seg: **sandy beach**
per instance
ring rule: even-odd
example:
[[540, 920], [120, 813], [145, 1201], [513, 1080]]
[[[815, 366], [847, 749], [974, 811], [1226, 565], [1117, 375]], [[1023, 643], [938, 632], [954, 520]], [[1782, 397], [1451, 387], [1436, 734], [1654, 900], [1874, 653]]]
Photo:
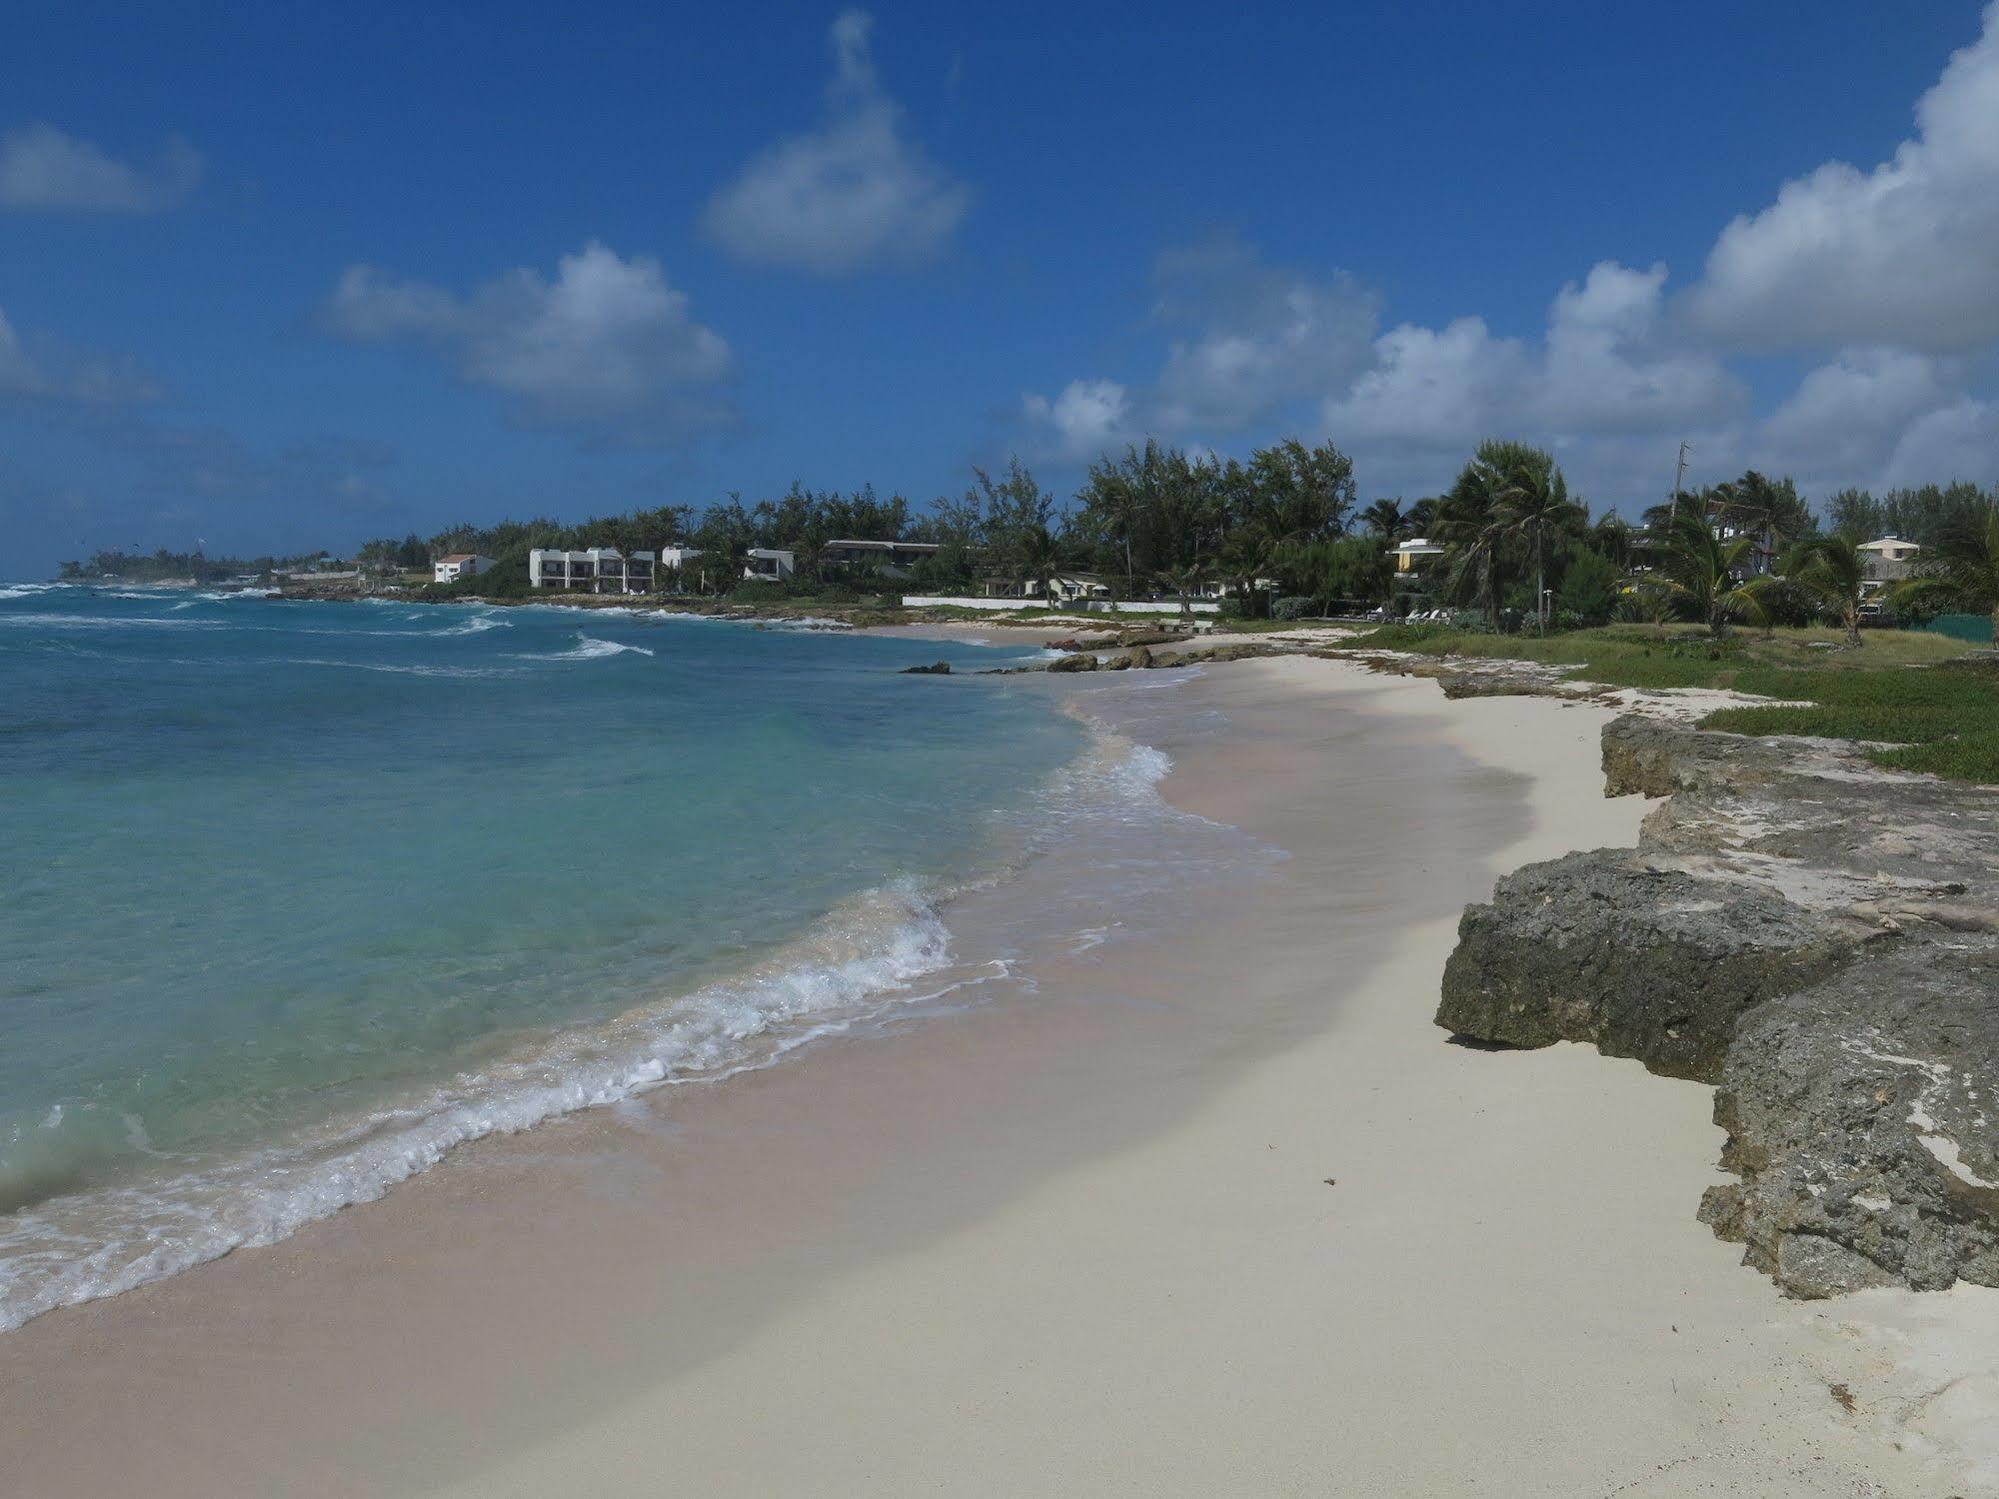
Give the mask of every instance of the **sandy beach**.
[[[1166, 797], [1283, 855], [1130, 937], [1051, 950], [992, 1002], [823, 1045], [786, 1065], [475, 1145], [386, 1199], [128, 1295], [45, 1317], [0, 1340], [0, 1469], [19, 1495], [728, 1493], [739, 1494], [1960, 1495], [1994, 1491], [1999, 1292], [1871, 1293], [1828, 1304], [1787, 1302], [1692, 1216], [1720, 1143], [1709, 1092], [1573, 1046], [1505, 1054], [1454, 1045], [1429, 1020], [1460, 908], [1521, 862], [1632, 840], [1645, 804], [1600, 796], [1597, 737], [1609, 709], [1537, 698], [1443, 699], [1434, 683], [1297, 657], [1154, 675], [1160, 690], [1096, 699], [1109, 723], [1173, 756]], [[1023, 878], [1087, 881], [1084, 865]]]

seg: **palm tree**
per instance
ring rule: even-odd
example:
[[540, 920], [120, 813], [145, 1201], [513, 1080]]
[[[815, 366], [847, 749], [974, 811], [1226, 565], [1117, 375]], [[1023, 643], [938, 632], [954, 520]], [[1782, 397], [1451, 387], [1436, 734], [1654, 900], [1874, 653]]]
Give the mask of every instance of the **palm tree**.
[[1794, 545], [1782, 563], [1783, 578], [1822, 611], [1839, 619], [1845, 630], [1845, 649], [1859, 649], [1864, 644], [1859, 629], [1865, 572], [1861, 555], [1852, 539], [1834, 534], [1808, 537]]
[[1246, 612], [1255, 615], [1260, 579], [1267, 575], [1280, 544], [1261, 523], [1252, 521], [1239, 526], [1228, 538], [1219, 562], [1235, 586]]
[[1632, 526], [1615, 512], [1608, 512], [1590, 530], [1588, 541], [1591, 548], [1620, 568], [1629, 569], [1633, 549]]
[[1051, 610], [1056, 603], [1053, 586], [1054, 577], [1059, 568], [1059, 547], [1056, 539], [1044, 525], [1024, 531], [1017, 544], [1016, 569], [1024, 594], [1031, 596], [1037, 587]]
[[1724, 634], [1730, 621], [1740, 619], [1761, 620], [1767, 616], [1756, 582], [1739, 582], [1736, 573], [1744, 570], [1757, 542], [1749, 535], [1725, 539], [1703, 515], [1685, 509], [1672, 518], [1659, 553], [1661, 566], [1656, 585], [1671, 594], [1691, 616], [1704, 623], [1715, 636]]
[[1541, 633], [1546, 634], [1548, 619], [1545, 580], [1545, 546], [1549, 533], [1566, 534], [1580, 530], [1587, 518], [1584, 508], [1569, 499], [1561, 471], [1551, 464], [1523, 463], [1512, 468], [1494, 499], [1493, 517], [1509, 536], [1518, 536], [1532, 543], [1536, 583], [1536, 617]]
[[1671, 591], [1657, 580], [1649, 577], [1632, 582], [1625, 590], [1616, 612], [1618, 617], [1651, 624], [1657, 637], [1664, 639], [1666, 622], [1673, 617], [1674, 599]]
[[1440, 511], [1437, 535], [1446, 548], [1448, 591], [1454, 596], [1483, 608], [1495, 633], [1500, 627], [1500, 598], [1503, 579], [1503, 547], [1506, 535], [1504, 526], [1494, 519], [1489, 509], [1469, 503], [1455, 504], [1447, 501]]
[[1208, 570], [1197, 562], [1185, 566], [1168, 568], [1161, 575], [1179, 598], [1182, 618], [1192, 617], [1190, 597], [1208, 578]]
[[1495, 632], [1500, 628], [1500, 606], [1510, 560], [1510, 525], [1500, 506], [1512, 490], [1528, 488], [1528, 471], [1552, 471], [1551, 458], [1518, 442], [1490, 440], [1481, 443], [1473, 459], [1461, 470], [1450, 491], [1436, 504], [1434, 536], [1446, 546], [1448, 586], [1455, 595], [1483, 607]]
[[1397, 499], [1382, 499], [1371, 504], [1359, 517], [1362, 522], [1383, 538], [1392, 540], [1401, 536], [1409, 523]]
[[1941, 607], [1991, 614], [1999, 641], [1999, 500], [1971, 508], [1954, 519], [1930, 544], [1918, 565], [1919, 575], [1899, 585], [1890, 596], [1894, 606], [1927, 610]]

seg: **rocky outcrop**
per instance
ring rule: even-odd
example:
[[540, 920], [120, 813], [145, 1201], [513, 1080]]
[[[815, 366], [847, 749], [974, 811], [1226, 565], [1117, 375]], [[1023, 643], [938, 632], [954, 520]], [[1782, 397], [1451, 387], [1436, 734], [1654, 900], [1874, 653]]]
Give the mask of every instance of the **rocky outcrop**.
[[1762, 890], [1717, 891], [1712, 884], [1680, 871], [1653, 867], [1623, 851], [1595, 851], [1525, 868], [1501, 881], [1491, 904], [1471, 907], [1461, 920], [1458, 946], [1447, 963], [1437, 1022], [1455, 1033], [1514, 1047], [1540, 1047], [1562, 1040], [1591, 1043], [1610, 1056], [1636, 1058], [1658, 1074], [1718, 1082], [1741, 1014], [1764, 1000], [1828, 976], [1850, 961], [1859, 947], [1855, 936]]
[[953, 671], [948, 661], [940, 661], [929, 665], [917, 665], [902, 669], [902, 674], [931, 675], [949, 675]]
[[1812, 1298], [1883, 1283], [1938, 1289], [1960, 1278], [1999, 1286], [1999, 797], [1994, 791], [1878, 769], [1852, 744], [1800, 739], [1748, 739], [1626, 717], [1603, 732], [1606, 790], [1664, 798], [1645, 820], [1637, 849], [1586, 852], [1518, 871], [1463, 916], [1437, 1019], [1455, 1034], [1516, 1047], [1580, 1040], [1664, 1074], [1717, 1084], [1716, 1120], [1729, 1132], [1722, 1160], [1740, 1181], [1708, 1192], [1700, 1216], [1791, 1294]]
[[1743, 1018], [1716, 1095], [1716, 1119], [1729, 1132], [1722, 1163], [1742, 1181], [1708, 1190], [1700, 1214], [1722, 1237], [1745, 1243], [1745, 1259], [1800, 1296], [1820, 1296], [1897, 1281], [1919, 1289], [1947, 1289], [1957, 1278], [1999, 1286], [1999, 1129], [1992, 1089], [1999, 1081], [1999, 940], [1950, 942], [1945, 961], [1932, 943], [1903, 941], [1828, 980], [1773, 1000]]
[[1100, 664], [1096, 655], [1088, 652], [1080, 652], [1049, 661], [1046, 665], [1027, 669], [1032, 670], [1038, 669], [1058, 673], [1069, 673], [1093, 671], [1097, 670]]

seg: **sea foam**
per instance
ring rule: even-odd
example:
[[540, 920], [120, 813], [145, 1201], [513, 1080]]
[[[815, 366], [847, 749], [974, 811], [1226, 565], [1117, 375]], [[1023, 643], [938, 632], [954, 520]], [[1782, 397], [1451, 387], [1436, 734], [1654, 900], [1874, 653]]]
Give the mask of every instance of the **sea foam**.
[[[564, 1032], [481, 1071], [462, 1075], [414, 1103], [323, 1128], [295, 1144], [145, 1184], [50, 1200], [0, 1219], [0, 1330], [11, 1329], [49, 1310], [122, 1292], [244, 1247], [271, 1244], [344, 1207], [373, 1200], [471, 1140], [524, 1130], [552, 1117], [615, 1103], [669, 1083], [711, 1081], [768, 1065], [809, 1042], [844, 1030], [907, 998], [935, 999], [914, 986], [949, 961], [950, 935], [933, 903], [911, 884], [866, 892], [837, 909], [802, 938], [743, 974], [628, 1013], [603, 1026]], [[59, 1109], [45, 1127], [63, 1124]]]

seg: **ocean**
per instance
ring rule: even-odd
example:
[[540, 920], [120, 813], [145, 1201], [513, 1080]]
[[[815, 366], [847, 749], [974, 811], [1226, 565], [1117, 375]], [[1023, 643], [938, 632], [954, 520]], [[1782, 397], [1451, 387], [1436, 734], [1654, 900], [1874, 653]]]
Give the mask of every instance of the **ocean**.
[[[867, 637], [801, 625], [764, 628], [650, 610], [299, 602], [183, 589], [21, 585], [0, 588], [0, 834], [10, 864], [0, 914], [0, 1330], [56, 1307], [132, 1287], [378, 1196], [469, 1140], [654, 1090], [771, 1065], [804, 1044], [928, 1007], [1008, 973], [1031, 929], [1060, 914], [1064, 942], [1106, 941], [1133, 902], [1239, 855], [1222, 829], [1171, 813], [1156, 792], [1164, 757], [1095, 728], [1063, 679], [972, 677], [975, 669], [1035, 658], [1036, 647]], [[1001, 886], [1058, 845], [1094, 874], [1088, 896], [1017, 905], [1014, 926], [986, 921], [978, 952], [953, 935], [950, 911], [969, 892]], [[958, 668], [950, 678], [900, 674], [940, 658]], [[1143, 672], [1118, 687], [1130, 698], [1167, 682]]]

